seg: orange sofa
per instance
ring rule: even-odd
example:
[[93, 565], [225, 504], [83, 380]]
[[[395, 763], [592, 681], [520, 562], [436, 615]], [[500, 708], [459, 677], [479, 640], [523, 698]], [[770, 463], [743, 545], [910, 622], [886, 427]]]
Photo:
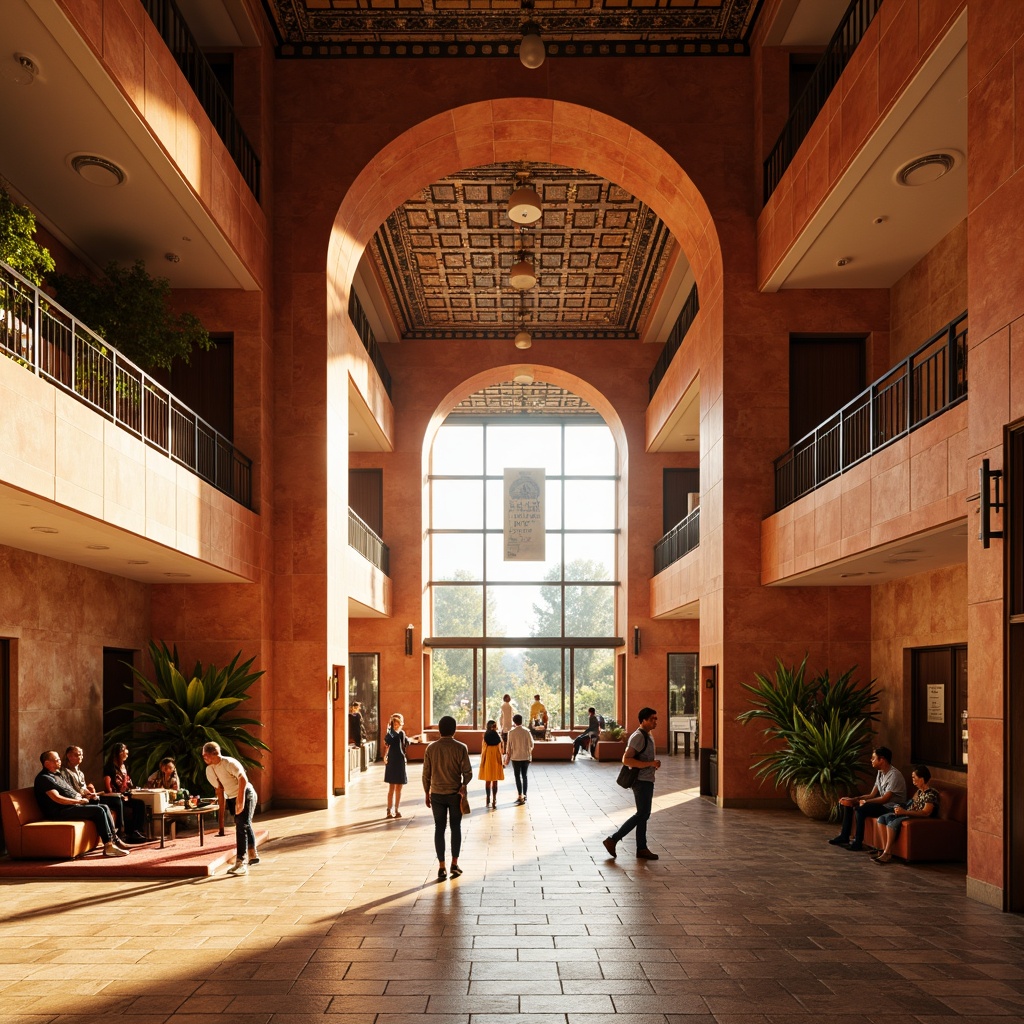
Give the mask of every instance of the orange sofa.
[[[967, 851], [967, 792], [966, 788], [932, 780], [929, 785], [939, 793], [940, 801], [937, 812], [927, 818], [910, 818], [905, 821], [892, 848], [892, 855], [908, 862], [945, 861], [965, 861]], [[875, 819], [868, 819], [874, 835], [866, 834], [866, 841], [877, 848], [882, 849], [885, 843], [884, 827]]]
[[0, 813], [7, 850], [12, 859], [74, 859], [101, 845], [95, 824], [85, 821], [52, 821], [43, 819], [32, 787], [0, 793]]

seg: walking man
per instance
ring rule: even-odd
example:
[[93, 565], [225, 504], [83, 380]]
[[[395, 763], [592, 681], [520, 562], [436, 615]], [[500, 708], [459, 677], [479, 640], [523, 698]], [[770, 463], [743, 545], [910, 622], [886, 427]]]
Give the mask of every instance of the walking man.
[[207, 766], [205, 776], [234, 818], [236, 834], [236, 859], [232, 867], [228, 869], [228, 874], [243, 875], [248, 873], [248, 865], [258, 864], [260, 860], [258, 855], [252, 821], [257, 801], [256, 791], [248, 780], [244, 766], [235, 758], [222, 755], [219, 743], [209, 742], [203, 746], [202, 757]]
[[451, 716], [443, 716], [438, 723], [440, 738], [428, 745], [424, 753], [422, 777], [426, 806], [432, 810], [435, 826], [434, 836], [435, 850], [439, 865], [437, 876], [441, 881], [450, 875], [445, 865], [445, 830], [450, 821], [452, 854], [450, 876], [455, 879], [463, 873], [457, 862], [461, 851], [462, 799], [472, 778], [472, 769], [467, 746], [455, 740], [456, 720]]
[[611, 858], [616, 858], [616, 844], [635, 828], [638, 859], [659, 860], [659, 856], [648, 849], [647, 824], [652, 808], [656, 772], [661, 767], [661, 761], [655, 757], [655, 745], [652, 734], [657, 724], [657, 712], [648, 706], [638, 712], [639, 727], [629, 738], [622, 760], [623, 765], [639, 769], [639, 774], [633, 788], [636, 811], [616, 832], [602, 841]]
[[81, 820], [94, 822], [104, 847], [104, 856], [119, 857], [127, 855], [129, 849], [117, 842], [113, 819], [107, 807], [98, 802], [98, 796], [82, 794], [60, 774], [62, 762], [57, 752], [52, 750], [41, 753], [40, 758], [42, 769], [34, 779], [35, 796], [43, 818], [49, 820]]
[[503, 743], [507, 742], [508, 735], [512, 727], [514, 710], [511, 701], [511, 695], [505, 694], [498, 713], [499, 730], [501, 733]]
[[523, 717], [520, 713], [513, 716], [513, 727], [509, 732], [506, 748], [507, 756], [512, 766], [518, 794], [517, 804], [521, 805], [527, 802], [528, 771], [532, 757], [532, 752], [534, 745], [534, 738], [531, 732], [523, 726]]

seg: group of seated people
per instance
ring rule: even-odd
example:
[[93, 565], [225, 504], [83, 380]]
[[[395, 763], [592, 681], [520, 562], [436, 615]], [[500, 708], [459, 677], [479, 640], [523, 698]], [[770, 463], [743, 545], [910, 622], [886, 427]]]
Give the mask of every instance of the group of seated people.
[[[42, 768], [34, 780], [34, 792], [43, 817], [50, 820], [85, 820], [94, 822], [104, 847], [104, 855], [112, 857], [126, 856], [130, 845], [149, 842], [145, 833], [146, 805], [140, 800], [131, 797], [133, 783], [126, 766], [129, 750], [123, 742], [113, 746], [103, 769], [103, 790], [87, 781], [81, 766], [84, 756], [82, 748], [74, 745], [67, 747], [63, 761], [56, 750], [44, 751], [40, 756]], [[158, 769], [147, 781], [147, 787], [177, 790], [180, 785], [173, 758], [162, 759]]]
[[878, 746], [872, 751], [871, 764], [878, 774], [871, 792], [855, 797], [844, 797], [839, 800], [842, 822], [840, 833], [828, 841], [830, 845], [843, 847], [852, 851], [864, 850], [863, 839], [867, 818], [877, 818], [886, 829], [884, 846], [872, 854], [875, 863], [884, 864], [891, 862], [893, 847], [904, 823], [908, 818], [933, 816], [937, 811], [940, 799], [938, 792], [929, 786], [931, 771], [924, 765], [914, 766], [911, 779], [916, 791], [911, 799], [907, 799], [906, 783], [901, 771], [892, 765], [892, 752], [888, 747]]

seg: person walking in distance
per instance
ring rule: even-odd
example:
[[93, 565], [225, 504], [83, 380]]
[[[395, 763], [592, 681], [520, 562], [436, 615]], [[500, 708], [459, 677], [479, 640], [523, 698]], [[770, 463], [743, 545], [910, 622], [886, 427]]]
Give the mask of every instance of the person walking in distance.
[[409, 742], [404, 731], [404, 717], [396, 712], [391, 717], [385, 739], [386, 747], [384, 781], [389, 786], [388, 793], [387, 818], [402, 818], [399, 808], [403, 786], [408, 783], [406, 753]]
[[499, 709], [498, 719], [501, 738], [503, 744], [507, 742], [508, 735], [512, 727], [514, 711], [510, 694], [505, 694], [501, 705]]
[[639, 727], [629, 738], [622, 760], [623, 765], [639, 769], [639, 774], [633, 788], [636, 811], [617, 831], [603, 840], [603, 844], [612, 858], [616, 857], [616, 844], [635, 828], [638, 859], [655, 860], [660, 858], [648, 848], [647, 824], [652, 808], [656, 772], [661, 767], [661, 761], [656, 758], [655, 744], [652, 734], [657, 724], [657, 712], [648, 706], [638, 712]]
[[244, 766], [234, 758], [222, 755], [219, 744], [210, 741], [203, 746], [202, 757], [207, 766], [206, 771], [207, 779], [217, 792], [234, 818], [236, 833], [236, 859], [228, 874], [243, 875], [248, 873], [248, 866], [260, 863], [252, 823], [257, 801], [256, 791], [248, 780]]
[[439, 739], [429, 744], [424, 753], [422, 777], [426, 806], [432, 810], [435, 824], [434, 838], [435, 850], [439, 864], [437, 878], [443, 880], [450, 874], [445, 865], [445, 827], [450, 821], [452, 854], [450, 876], [454, 879], [463, 873], [457, 862], [461, 851], [462, 799], [472, 778], [472, 769], [467, 746], [455, 740], [456, 720], [451, 716], [443, 716], [438, 723]]
[[517, 713], [513, 718], [513, 727], [509, 733], [506, 749], [506, 757], [512, 765], [518, 796], [516, 803], [521, 805], [527, 802], [528, 772], [534, 746], [534, 738], [530, 731], [523, 726], [523, 716]]

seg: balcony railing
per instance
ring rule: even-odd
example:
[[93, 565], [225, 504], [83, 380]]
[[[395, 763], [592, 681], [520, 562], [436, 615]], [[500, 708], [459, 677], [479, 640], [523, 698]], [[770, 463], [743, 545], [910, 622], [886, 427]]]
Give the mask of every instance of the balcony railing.
[[965, 311], [913, 353], [775, 460], [775, 507], [778, 511], [962, 401], [967, 396], [967, 315]]
[[388, 396], [392, 396], [392, 381], [372, 329], [354, 289], [351, 289], [348, 310], [351, 320], [378, 374]]
[[252, 462], [227, 439], [145, 373], [6, 264], [0, 263], [0, 351], [179, 463], [243, 505], [251, 508]]
[[674, 325], [656, 365], [649, 378], [649, 399], [653, 399], [656, 390], [683, 341], [699, 310], [698, 287], [694, 284]]
[[700, 507], [698, 506], [670, 531], [654, 546], [654, 571], [656, 575], [697, 547], [700, 539], [699, 522]]
[[828, 98], [881, 5], [882, 0], [852, 0], [843, 20], [835, 32], [804, 90], [794, 106], [771, 153], [764, 164], [764, 203], [768, 201]]
[[238, 119], [231, 102], [173, 0], [141, 0], [145, 9], [224, 144], [255, 198], [260, 199], [260, 162]]
[[378, 535], [350, 508], [349, 513], [349, 545], [384, 573], [385, 576], [390, 576], [389, 565], [389, 549]]

